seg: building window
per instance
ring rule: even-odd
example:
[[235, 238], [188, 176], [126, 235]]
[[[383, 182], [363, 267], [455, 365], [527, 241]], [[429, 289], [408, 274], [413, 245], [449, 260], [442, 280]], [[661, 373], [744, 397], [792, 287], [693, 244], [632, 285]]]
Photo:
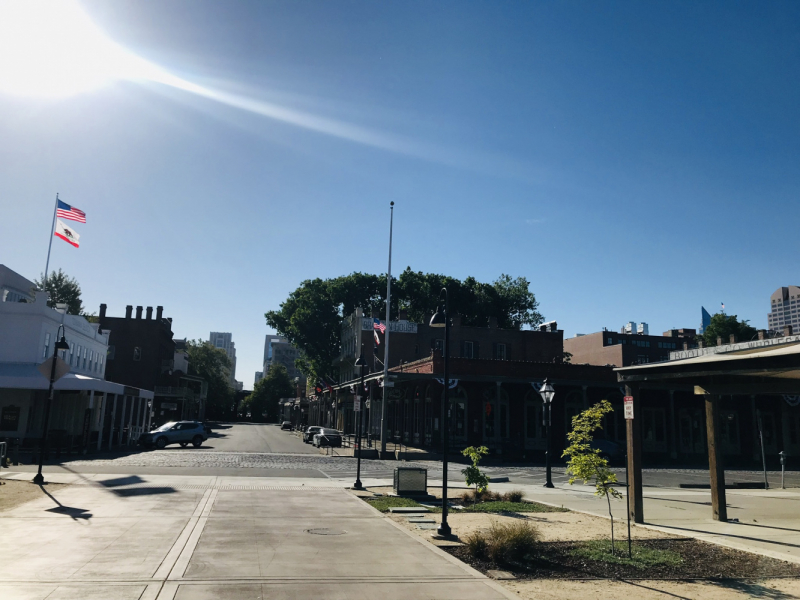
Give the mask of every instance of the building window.
[[443, 352], [444, 344], [444, 340], [442, 339], [435, 339], [433, 345], [434, 349], [440, 351], [438, 352]]
[[88, 351], [85, 347], [83, 350], [83, 369], [86, 370], [87, 368], [87, 359]]
[[462, 356], [465, 358], [473, 358], [474, 354], [474, 345], [472, 341], [463, 341], [463, 349]]
[[613, 338], [609, 337], [607, 339], [607, 343], [608, 345], [612, 345], [613, 343]]
[[49, 354], [50, 340], [50, 333], [46, 333], [45, 335], [45, 339], [43, 351], [43, 358], [47, 358]]
[[133, 353], [133, 360], [136, 361], [140, 361], [141, 359], [141, 348], [139, 347], [135, 347]]
[[94, 370], [94, 351], [90, 351], [89, 356], [89, 370], [92, 371]]
[[506, 360], [506, 345], [499, 342], [496, 346], [496, 354], [495, 358], [499, 360]]
[[69, 359], [69, 365], [71, 366], [73, 365], [74, 353], [75, 346], [74, 342], [70, 342]]

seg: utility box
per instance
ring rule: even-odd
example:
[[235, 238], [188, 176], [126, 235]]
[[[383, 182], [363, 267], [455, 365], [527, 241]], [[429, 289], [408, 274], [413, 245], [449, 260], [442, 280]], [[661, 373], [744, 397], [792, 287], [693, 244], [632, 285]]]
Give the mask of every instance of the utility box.
[[394, 473], [394, 481], [393, 490], [396, 495], [427, 495], [427, 469], [422, 468], [404, 467], [396, 467]]

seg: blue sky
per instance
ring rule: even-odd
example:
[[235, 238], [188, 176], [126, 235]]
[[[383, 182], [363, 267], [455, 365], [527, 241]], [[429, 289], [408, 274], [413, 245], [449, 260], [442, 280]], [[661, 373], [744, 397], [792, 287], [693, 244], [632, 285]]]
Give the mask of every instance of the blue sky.
[[[78, 250], [55, 239], [51, 264], [78, 278], [90, 311], [105, 301], [112, 315], [123, 315], [125, 305], [163, 305], [178, 337], [207, 337], [209, 331], [232, 331], [239, 358], [237, 376], [249, 388], [262, 359], [266, 310], [273, 309], [304, 279], [359, 271], [386, 272], [389, 202], [396, 202], [393, 266], [491, 281], [502, 273], [528, 277], [546, 318], [558, 320], [567, 337], [645, 320], [653, 332], [699, 325], [701, 304], [714, 313], [724, 301], [728, 311], [765, 328], [770, 294], [779, 286], [798, 283], [796, 243], [800, 182], [800, 4], [793, 2], [225, 2], [168, 0], [160, 3], [83, 1], [82, 10], [112, 42], [203, 91], [199, 94], [153, 80], [121, 77], [82, 93], [56, 97], [23, 95], [0, 85], [0, 234], [0, 261], [32, 279], [44, 270], [55, 193], [88, 213]], [[66, 27], [57, 46], [68, 49], [78, 37]], [[6, 44], [0, 62], [18, 59]]]

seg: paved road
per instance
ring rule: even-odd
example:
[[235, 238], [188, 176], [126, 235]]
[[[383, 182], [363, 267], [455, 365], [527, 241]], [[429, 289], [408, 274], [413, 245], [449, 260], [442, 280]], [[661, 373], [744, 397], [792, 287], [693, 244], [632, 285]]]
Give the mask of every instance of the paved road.
[[271, 453], [306, 454], [318, 454], [318, 450], [309, 444], [305, 444], [294, 434], [281, 430], [278, 424], [234, 423], [221, 423], [212, 427], [212, 434], [202, 448], [222, 452]]

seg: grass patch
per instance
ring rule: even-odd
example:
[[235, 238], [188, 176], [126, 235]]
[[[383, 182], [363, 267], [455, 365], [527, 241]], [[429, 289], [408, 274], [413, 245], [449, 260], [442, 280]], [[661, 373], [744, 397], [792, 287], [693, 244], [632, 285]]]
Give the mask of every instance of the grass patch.
[[569, 510], [561, 507], [555, 507], [533, 502], [514, 502], [502, 501], [494, 501], [479, 503], [475, 505], [467, 505], [463, 511], [468, 512], [499, 513], [507, 512], [526, 513], [535, 513], [569, 512]]
[[672, 567], [680, 565], [682, 561], [680, 554], [674, 551], [644, 546], [634, 543], [632, 547], [632, 558], [628, 558], [628, 552], [627, 541], [616, 542], [614, 546], [615, 555], [611, 555], [611, 540], [593, 540], [582, 544], [570, 552], [572, 556], [599, 562], [630, 566], [641, 569], [652, 567]]
[[390, 508], [399, 507], [420, 507], [421, 505], [413, 499], [400, 497], [388, 496], [382, 496], [384, 497], [372, 498], [368, 498], [366, 501], [376, 509], [382, 512], [388, 512]]

